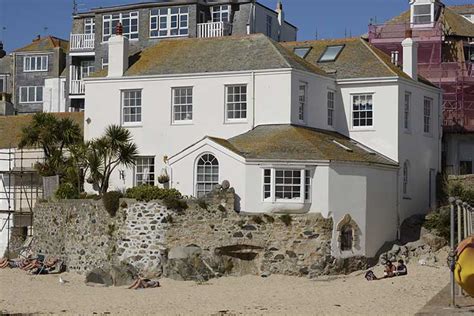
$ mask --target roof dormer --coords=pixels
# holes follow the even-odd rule
[[[410,22],[413,27],[433,27],[439,16],[440,10],[443,6],[442,2],[439,0],[410,0]]]

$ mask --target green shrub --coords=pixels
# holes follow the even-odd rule
[[[136,187],[127,189],[125,196],[126,198],[135,199],[139,201],[143,201],[148,202],[152,200],[164,200],[168,198],[182,199],[182,195],[178,190],[174,189],[167,189],[149,185],[142,185]]]
[[[165,205],[168,209],[172,209],[179,212],[185,211],[188,207],[188,206],[185,200],[176,198],[176,197],[169,196],[165,198],[164,197],[163,201]]]
[[[450,207],[443,207],[431,213],[426,217],[426,221],[423,225],[424,227],[440,236],[449,241],[450,237]],[[456,211],[455,214],[456,217]]]
[[[284,214],[279,217],[282,222],[287,226],[290,226],[292,222],[292,217],[290,215],[286,214]]]
[[[449,186],[449,195],[452,197],[456,197],[460,199],[464,202],[466,202],[470,204],[474,204],[474,191],[469,189],[464,188],[460,183],[455,183]]]
[[[70,183],[61,183],[55,193],[55,197],[60,200],[65,199],[76,199],[80,196],[79,195],[76,188]]]
[[[115,217],[116,213],[119,208],[119,201],[123,196],[122,192],[116,191],[112,191],[105,193],[102,198],[104,206],[111,217]]]

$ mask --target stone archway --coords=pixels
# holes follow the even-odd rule
[[[336,226],[337,242],[339,252],[340,251],[349,251],[360,250],[360,239],[361,231],[359,227],[355,221],[350,214],[346,214],[338,223]]]

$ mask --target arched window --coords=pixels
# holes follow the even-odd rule
[[[349,225],[345,225],[341,230],[341,234],[340,238],[341,244],[341,251],[348,251],[352,250],[353,246],[353,228]]]
[[[211,192],[214,187],[219,183],[219,164],[217,159],[214,155],[210,154],[203,154],[199,159],[197,163],[197,167],[196,176],[197,174],[196,183],[196,194],[198,198],[205,196],[207,193]]]
[[[408,193],[409,175],[409,162],[407,161],[406,160],[403,166],[403,195],[405,195],[405,197]]]

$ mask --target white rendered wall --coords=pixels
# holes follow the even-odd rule
[[[186,77],[142,79],[100,80],[86,80],[86,94],[85,117],[86,121],[90,118],[90,124],[85,123],[85,139],[89,140],[101,136],[108,125],[113,124],[121,125],[121,91],[127,89],[142,89],[142,123],[137,125],[123,125],[130,130],[142,156],[155,156],[156,175],[164,167],[163,158],[172,156],[206,136],[213,136],[227,139],[249,131],[255,126],[266,124],[291,124],[291,71],[284,71],[260,73],[238,73],[214,75],[198,75]],[[239,122],[225,122],[225,86],[231,84],[246,84],[248,92],[247,113],[247,120]],[[172,124],[172,112],[171,95],[173,87],[193,87],[193,122],[189,124]],[[123,188],[133,186],[133,170],[125,170],[125,180],[119,179],[118,170],[111,178],[111,188]]]
[[[410,83],[400,83],[400,95],[399,128],[400,132],[399,139],[399,152],[400,174],[399,180],[400,190],[400,207],[401,221],[409,216],[428,212],[430,208],[434,206],[434,201],[430,204],[430,173],[435,176],[441,169],[441,123],[440,96],[438,90],[427,88],[423,88],[418,85],[414,85]],[[433,100],[431,117],[432,119],[431,126],[432,130],[429,134],[425,134],[423,129],[424,109],[424,98],[427,97]],[[404,104],[405,92],[411,93],[410,124],[409,129],[405,131],[404,124]],[[403,163],[408,160],[410,166],[409,171],[408,192],[404,197],[402,190],[403,180]],[[436,190],[436,179],[431,179],[432,190]],[[431,195],[431,200],[433,200],[433,195]]]
[[[45,83],[43,93],[43,112],[49,112],[53,113],[58,112],[66,112],[66,107],[65,88],[64,86],[66,81],[65,78],[49,78],[45,79]]]
[[[378,83],[359,83],[339,85],[340,97],[339,101],[342,101],[344,111],[338,111],[336,117],[337,131],[394,160],[398,162],[398,123],[399,103],[398,99],[399,95],[399,89],[396,83]],[[373,94],[373,127],[353,127],[352,120],[352,96],[359,94]],[[340,109],[340,105],[336,108]]]
[[[334,228],[332,244],[333,254],[337,256],[348,257],[356,255],[365,255],[369,257],[373,256],[386,241],[396,240],[397,224],[396,195],[396,171],[392,169],[386,169],[353,165],[335,164],[331,166],[329,178],[329,205],[334,221]],[[347,213],[357,224],[361,232],[360,239],[360,249],[341,253],[337,246],[336,226]]]

